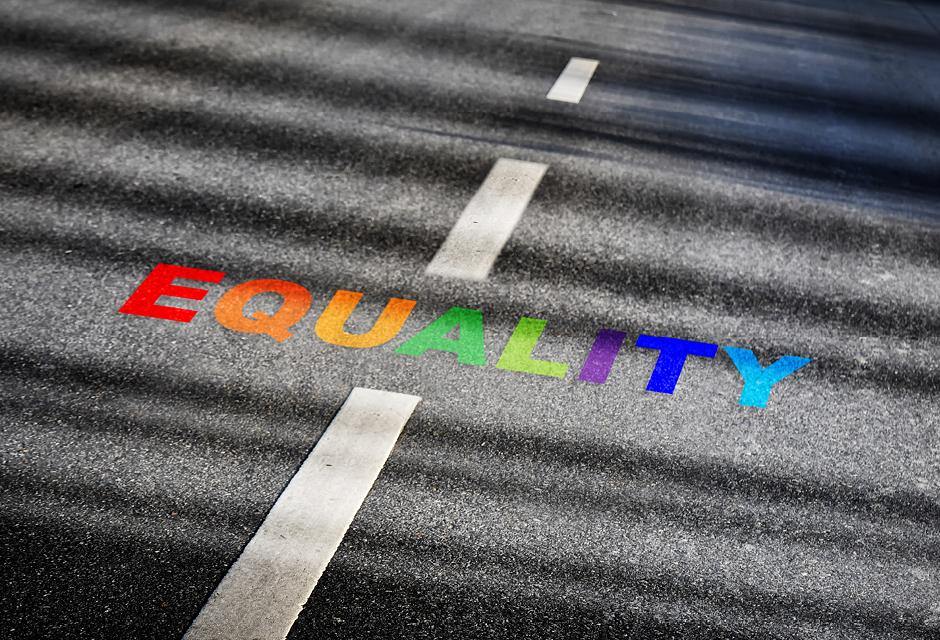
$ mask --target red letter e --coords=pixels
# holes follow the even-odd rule
[[[172,282],[177,278],[215,283],[220,282],[226,273],[222,272],[185,267],[159,263],[131,295],[119,310],[120,313],[136,315],[186,323],[190,322],[197,312],[192,310],[155,304],[161,296],[168,296],[196,300],[202,300],[209,290],[176,285]]]

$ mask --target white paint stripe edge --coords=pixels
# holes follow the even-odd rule
[[[597,60],[572,57],[546,96],[550,100],[572,103],[579,103],[599,63]]]
[[[425,270],[425,274],[461,279],[481,281],[486,279],[496,259],[519,221],[548,167],[544,164],[501,158],[495,164],[479,189],[467,205],[437,253]]]
[[[421,398],[414,396],[357,387],[353,389],[322,437],[277,500],[257,532],[224,577],[184,636],[184,640],[284,640],[337,548],[391,452],[402,430]]]

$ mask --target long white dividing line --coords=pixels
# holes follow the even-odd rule
[[[550,100],[573,103],[579,103],[599,63],[597,60],[572,57],[546,96]]]
[[[284,640],[342,539],[390,454],[402,430],[421,398],[414,396],[362,388],[354,388],[324,434],[277,500],[257,532],[224,577],[184,636],[184,640]]]
[[[459,219],[426,269],[425,274],[480,281],[486,279],[491,268],[526,208],[548,167],[544,164],[501,158],[495,164],[479,189],[464,209]]]

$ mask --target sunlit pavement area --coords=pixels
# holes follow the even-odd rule
[[[872,0],[338,1],[290,0],[1,0],[0,10],[0,408],[0,638],[181,639],[356,386],[421,398],[298,618],[289,622],[289,639],[514,638],[936,639],[940,618],[940,2]],[[501,159],[504,166],[546,167],[481,279],[428,269],[440,250]],[[786,354],[813,361],[774,386],[766,409],[740,405],[742,378],[726,352],[688,359],[673,394],[646,391],[658,352],[634,346],[640,334],[751,349],[765,365]],[[221,327],[212,310],[227,288],[252,279],[287,279],[312,292],[312,308],[284,342]],[[163,303],[199,311],[189,324],[117,312],[159,262],[226,273],[202,301],[162,298]],[[391,297],[418,301],[399,334],[383,346],[353,350],[317,338],[316,321],[338,289],[364,293],[346,329],[367,332]],[[396,349],[453,306],[483,312],[486,367],[463,364],[445,350],[402,356]],[[533,358],[570,365],[563,379],[495,367],[522,316],[546,320]],[[604,385],[578,380],[582,364],[603,327],[627,334]],[[578,101],[546,98],[572,57],[598,61]]]

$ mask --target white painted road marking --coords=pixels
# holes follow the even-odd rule
[[[501,158],[495,164],[479,189],[467,205],[446,239],[426,269],[426,274],[471,280],[482,281],[486,279],[492,266],[522,215],[548,167],[544,164]]]
[[[546,99],[572,103],[579,103],[599,63],[597,60],[572,57],[546,96]]]
[[[415,396],[361,388],[354,388],[322,437],[277,500],[257,532],[222,580],[185,635],[183,640],[284,640],[342,539],[390,454],[402,430],[421,398]]]

